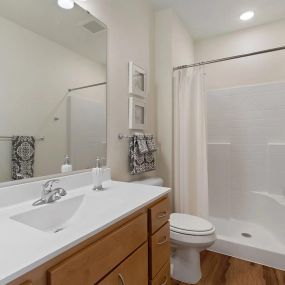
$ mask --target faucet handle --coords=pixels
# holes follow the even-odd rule
[[[53,186],[55,183],[59,183],[61,181],[57,179],[51,179],[53,180],[49,180],[45,182],[42,186],[43,190],[46,191],[46,190],[48,191],[52,190]]]
[[[60,196],[66,196],[67,194],[66,190],[62,188],[57,188],[53,190],[56,191],[57,191]]]

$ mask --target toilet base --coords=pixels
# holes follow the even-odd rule
[[[197,248],[176,248],[176,249],[171,259],[172,267],[172,276],[175,280],[186,283],[194,284],[198,283],[201,278],[202,274],[201,275],[200,256],[200,250]]]

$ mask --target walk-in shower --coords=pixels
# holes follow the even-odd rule
[[[208,172],[209,220],[216,226],[217,241],[210,249],[214,251],[285,270],[285,81],[263,80],[251,83],[249,79],[246,84],[239,83],[220,88],[207,88]],[[240,64],[241,59],[245,61],[257,56],[260,64],[264,61],[266,66],[265,54],[284,54],[285,46],[271,49],[189,65],[177,67],[177,70],[215,63],[217,69],[219,65],[218,62],[231,62],[231,66],[225,67],[226,63],[222,64],[228,74],[235,68],[233,62]],[[215,73],[206,71],[206,81]],[[243,72],[247,72],[246,68]]]
[[[209,203],[211,220],[216,226],[218,240],[212,248],[213,250],[285,270],[285,197],[284,193],[285,181],[285,82],[270,83],[208,91],[208,139]]]

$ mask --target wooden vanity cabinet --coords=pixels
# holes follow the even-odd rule
[[[170,213],[170,208],[169,199],[167,198],[165,198],[158,203],[149,208],[149,233],[153,234],[169,221]]]
[[[148,247],[146,242],[144,245],[140,247],[137,251],[124,261],[111,273],[100,282],[97,285],[144,285],[148,284]]]
[[[166,263],[164,266],[157,275],[151,282],[150,284],[153,285],[171,285],[170,268],[170,263]]]
[[[149,245],[151,246],[150,254],[151,260],[151,265],[150,269],[151,279],[154,279],[155,277],[163,267],[165,264],[169,262],[170,250],[170,234],[169,223],[166,223],[160,230],[150,237]]]
[[[71,285],[77,285],[81,284],[92,285],[96,283],[117,266],[123,260],[131,254],[141,245],[147,241],[147,218],[145,214],[142,214],[105,237],[80,251],[79,252],[48,270],[49,285],[62,285],[66,284]]]
[[[118,285],[122,284],[126,285],[130,285],[134,284],[139,285],[143,285],[148,284],[148,247],[146,243],[120,265],[118,267],[114,272],[114,285]]]
[[[149,208],[148,212],[149,230],[149,278],[150,284],[155,284],[164,285],[170,284],[170,224],[169,226],[170,210],[169,199],[166,198]],[[161,283],[159,283],[161,279]]]
[[[169,202],[167,197],[164,197],[136,212],[119,222],[51,260],[21,277],[9,283],[8,285],[170,285],[170,257],[169,226],[168,222],[169,216]]]
[[[110,274],[106,277],[100,282],[96,285],[114,285],[114,274],[112,273]]]

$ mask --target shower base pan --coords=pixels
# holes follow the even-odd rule
[[[212,217],[210,217],[211,222],[215,225],[216,229],[217,240],[213,246],[209,250],[231,256],[278,269],[285,271],[285,245],[280,242],[274,235],[265,228],[256,224],[234,219],[227,219]]]

